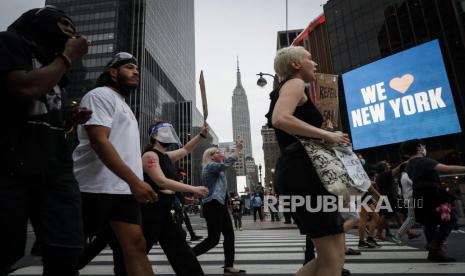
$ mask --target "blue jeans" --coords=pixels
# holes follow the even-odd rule
[[[233,212],[232,214],[234,221],[235,228],[237,229],[242,227],[242,216],[241,212]]]

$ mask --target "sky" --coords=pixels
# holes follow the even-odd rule
[[[196,76],[197,82],[200,74],[200,70],[204,70],[204,75],[208,100],[209,114],[208,122],[219,138],[220,142],[228,142],[233,140],[232,129],[232,92],[236,85],[236,60],[238,56],[242,79],[242,83],[248,98],[250,115],[253,153],[256,163],[264,165],[261,130],[266,121],[264,116],[267,111],[269,102],[268,95],[272,88],[272,77],[267,78],[268,85],[262,88],[256,85],[259,72],[274,74],[273,61],[276,52],[277,32],[286,30],[286,0],[195,0],[195,20]],[[323,12],[322,4],[327,0],[288,0],[288,30],[303,29],[314,19]],[[4,30],[23,12],[29,9],[43,6],[45,0],[0,0],[0,30]],[[196,82],[197,92],[197,107],[202,111],[199,86]]]

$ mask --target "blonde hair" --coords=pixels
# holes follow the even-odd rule
[[[203,154],[202,162],[202,166],[206,166],[208,163],[213,162],[211,158],[215,153],[215,152],[219,150],[217,147],[211,147],[207,149],[206,149]]]
[[[304,47],[300,46],[290,46],[281,49],[278,51],[274,60],[274,68],[276,73],[281,81],[286,79],[294,73],[294,71],[291,65],[292,62],[299,62],[306,57],[306,51]]]

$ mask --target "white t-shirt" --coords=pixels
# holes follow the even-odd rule
[[[133,113],[124,100],[124,97],[108,87],[100,87],[92,90],[83,97],[80,105],[89,109],[93,112],[90,120],[85,123],[85,125],[99,125],[111,128],[109,138],[110,142],[116,150],[125,164],[141,179],[143,179],[143,174],[138,123]],[[87,134],[83,126],[79,126],[77,132],[80,143],[73,152],[74,168],[74,172],[80,187],[81,192],[94,193],[117,194],[132,194],[128,184],[116,175],[105,166],[91,147]]]
[[[411,180],[406,172],[402,172],[401,175],[401,180],[400,180],[402,187],[403,195],[404,199],[410,199],[412,198],[413,190],[412,180]]]

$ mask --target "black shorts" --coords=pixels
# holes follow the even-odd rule
[[[93,236],[101,232],[109,222],[117,221],[140,225],[141,221],[140,205],[136,200],[133,195],[123,194],[125,195],[115,194],[87,193],[81,193],[82,199],[82,205],[84,225],[84,232],[86,237]]]
[[[309,196],[313,206],[317,201],[318,196],[334,196],[337,201],[337,198],[326,190],[320,180],[306,152],[300,144],[293,144],[281,153],[281,157],[277,160],[276,175],[278,189],[282,195],[290,195]],[[296,208],[296,212],[291,215],[297,223],[302,234],[308,235],[312,238],[318,238],[330,235],[344,233],[343,226],[343,220],[340,214],[337,210],[330,212],[309,212],[305,206]]]
[[[27,233],[28,218],[34,219],[36,235],[44,245],[69,248],[82,248],[84,243],[82,228],[81,199],[78,184],[72,171],[70,170],[62,173],[50,175],[24,175],[0,176],[0,267],[11,264],[24,255]]]

